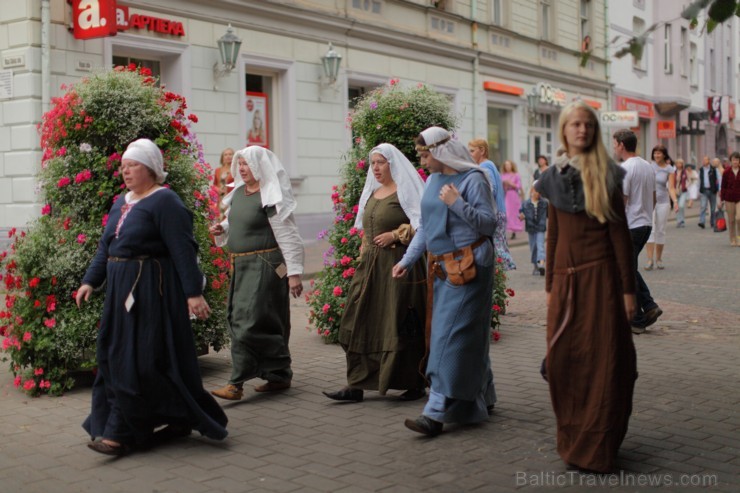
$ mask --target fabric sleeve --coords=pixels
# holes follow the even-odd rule
[[[288,276],[304,274],[304,258],[305,254],[303,241],[299,233],[293,214],[292,213],[283,221],[280,220],[277,214],[274,214],[268,219],[274,235],[286,263]]]
[[[622,283],[623,294],[635,294],[636,288],[636,282],[633,261],[633,249],[631,236],[629,232],[625,209],[623,205],[622,192],[613,194],[611,206],[616,213],[617,219],[608,222],[608,226],[609,236],[614,249],[617,266]]]
[[[97,250],[83,278],[82,283],[89,285],[97,289],[106,281],[107,269],[108,247],[114,235],[118,219],[120,216],[120,206],[117,202],[111,209],[108,215],[109,219],[98,244]],[[123,198],[118,200],[124,200]]]
[[[448,209],[454,213],[463,220],[474,230],[481,236],[485,236],[492,237],[495,231],[496,221],[496,207],[488,184],[484,178],[476,171],[471,173],[462,183],[460,187],[460,196]]]
[[[719,182],[720,198],[721,200],[726,201],[728,196],[727,191],[727,184],[732,182],[731,177],[729,176],[724,176],[733,171],[729,167],[723,174],[723,179]],[[726,186],[721,186],[723,182]]]
[[[204,276],[198,266],[197,256],[198,246],[193,235],[193,223],[192,214],[185,206],[175,192],[167,190],[158,192],[163,196],[152,212],[153,220],[160,233],[161,237],[167,248],[181,283],[186,298],[202,295],[204,284]]]
[[[554,275],[555,253],[558,237],[557,212],[552,204],[548,204],[547,219],[547,233],[546,256],[546,269],[545,290],[547,293],[551,292]]]
[[[399,262],[402,267],[407,269],[418,261],[426,249],[425,233],[423,228],[423,224],[420,224],[407,248],[406,252],[403,257]]]

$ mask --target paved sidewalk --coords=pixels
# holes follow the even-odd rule
[[[327,400],[320,391],[340,388],[344,382],[344,359],[341,347],[326,345],[307,327],[307,308],[302,300],[292,301],[294,387],[285,393],[269,395],[248,392],[243,402],[223,404],[229,419],[230,437],[221,443],[193,435],[155,450],[111,460],[87,450],[81,424],[90,407],[90,388],[79,388],[59,398],[29,398],[14,389],[5,363],[0,372],[0,493],[29,492],[326,492],[495,492],[551,486],[563,491],[581,491],[586,486],[615,485],[615,491],[738,491],[740,487],[740,416],[740,368],[737,361],[740,350],[740,312],[738,283],[740,248],[730,248],[725,235],[698,230],[693,221],[685,230],[669,229],[664,271],[646,272],[646,279],[666,314],[646,334],[635,337],[639,372],[630,427],[621,452],[623,476],[596,476],[567,474],[555,450],[554,421],[546,385],[537,371],[545,349],[543,278],[531,275],[526,246],[512,248],[520,269],[511,273],[511,283],[516,291],[504,320],[501,340],[490,346],[499,401],[494,417],[480,426],[450,427],[436,439],[426,439],[405,429],[403,419],[418,415],[423,404],[369,394],[362,404],[342,404]],[[230,371],[228,351],[201,357],[205,386],[210,389],[222,385]],[[681,481],[693,482],[694,487],[681,487]],[[698,487],[703,480],[717,486]]]

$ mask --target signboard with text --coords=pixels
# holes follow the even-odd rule
[[[658,139],[676,139],[676,125],[674,120],[658,120],[657,123],[657,135]]]
[[[639,126],[639,116],[637,111],[605,111],[600,113],[600,119],[602,126],[609,127],[628,127],[630,128]]]
[[[651,119],[654,117],[654,108],[652,102],[623,96],[616,96],[616,109],[620,111],[637,111],[640,118]]]
[[[72,5],[73,36],[77,39],[89,39],[116,35],[120,31],[126,31],[130,29],[146,30],[152,32],[173,36],[185,36],[183,22],[142,14],[129,15],[129,7],[116,4],[116,0],[69,0]]]

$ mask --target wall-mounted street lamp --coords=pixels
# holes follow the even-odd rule
[[[338,76],[342,57],[333,47],[332,43],[330,41],[328,51],[321,57],[323,72],[327,85],[332,86],[336,83]]]
[[[226,33],[217,41],[221,63],[220,67],[218,62],[214,63],[213,70],[214,79],[217,80],[229,74],[236,66],[239,52],[242,41],[234,34],[233,29],[229,23]]]
[[[527,94],[527,103],[528,113],[530,124],[534,123],[536,116],[540,97],[539,92],[536,86],[533,86]]]

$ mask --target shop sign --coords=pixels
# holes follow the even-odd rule
[[[639,126],[639,116],[637,111],[605,111],[600,113],[600,119],[602,126],[609,127],[630,127],[630,128]]]
[[[184,36],[185,32],[182,22],[146,15],[134,14],[129,16],[129,7],[116,4],[115,0],[69,0],[73,9],[73,34],[76,39],[88,39],[115,35],[120,31],[135,29],[145,30],[173,36]]]
[[[540,102],[545,104],[549,104],[557,106],[564,106],[567,102],[567,95],[562,89],[553,87],[549,84],[545,83],[537,83],[537,90],[539,94]]]
[[[617,96],[616,101],[616,109],[622,111],[637,111],[640,118],[651,119],[654,117],[654,108],[652,102],[621,96]]]
[[[658,139],[676,139],[676,128],[675,121],[671,120],[658,120],[657,123],[657,135]]]
[[[708,102],[709,120],[716,124],[728,123],[730,121],[729,98],[725,96],[714,96],[708,98]]]

